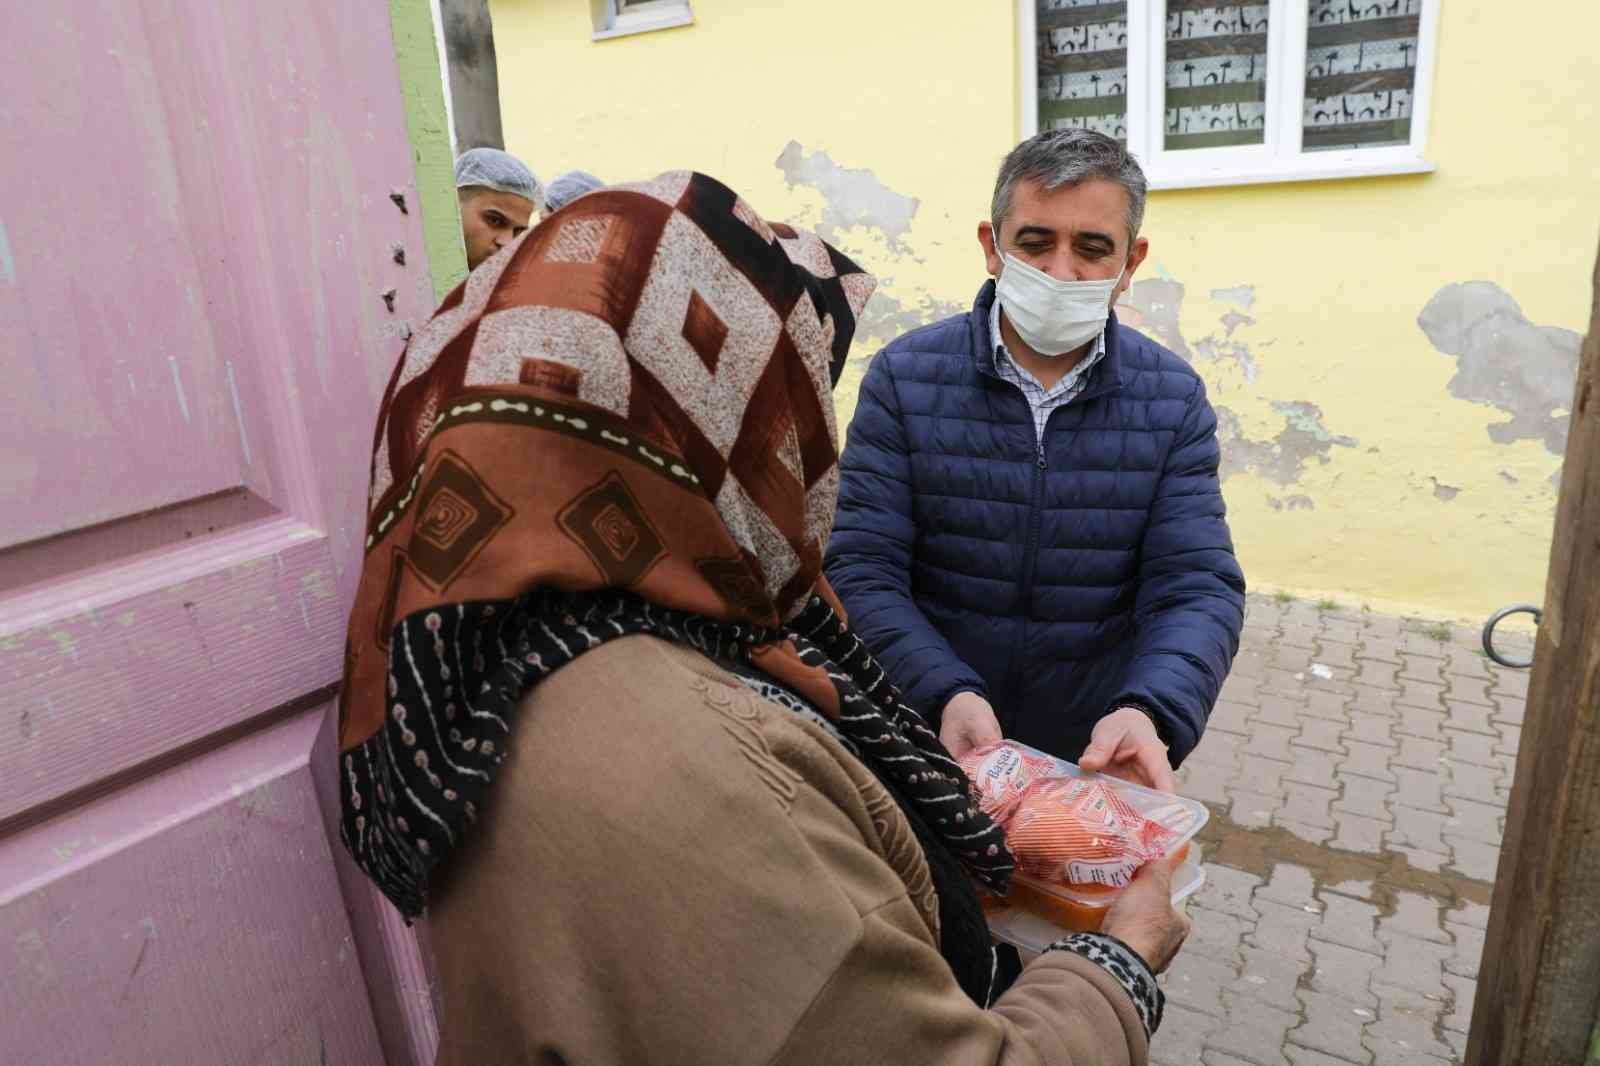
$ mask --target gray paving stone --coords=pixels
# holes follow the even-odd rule
[[[1252,924],[1259,917],[1250,902],[1252,895],[1263,882],[1257,875],[1216,864],[1205,863],[1206,882],[1192,898],[1195,904],[1208,909],[1232,915]]]
[[[1486,930],[1490,909],[1487,905],[1466,901],[1460,901],[1446,912],[1444,917],[1446,922],[1466,926],[1480,931]]]
[[[1481,734],[1447,727],[1443,731],[1446,737],[1450,759],[1454,762],[1461,762],[1493,767],[1497,765],[1496,747],[1499,742],[1498,736],[1486,736]]]
[[[1384,951],[1383,945],[1376,939],[1375,930],[1379,909],[1376,905],[1329,892],[1324,892],[1319,895],[1324,907],[1322,919],[1315,932],[1317,938],[1334,944],[1381,957]]]
[[[1186,760],[1178,776],[1180,783],[1179,792],[1184,796],[1226,809],[1230,801],[1227,790],[1229,785],[1237,781],[1239,776],[1239,766],[1191,760]]]
[[[1363,1064],[1371,1062],[1371,1054],[1363,1043],[1364,1028],[1375,1019],[1376,1010],[1353,1005],[1346,999],[1314,990],[1300,990],[1298,995],[1304,1006],[1303,1021],[1288,1034],[1289,1045],[1310,1049],[1352,1063]]]
[[[1443,976],[1443,980],[1450,992],[1449,1011],[1442,1020],[1443,1028],[1464,1033],[1469,1033],[1476,986],[1476,981],[1446,972]]]
[[[1401,767],[1438,772],[1445,749],[1444,743],[1408,736],[1399,736],[1400,752],[1392,758],[1391,768]]]
[[[1390,806],[1395,825],[1387,837],[1391,847],[1408,847],[1441,854],[1452,854],[1441,835],[1445,829],[1447,815],[1420,810],[1396,803]]]
[[[1345,744],[1347,754],[1336,762],[1340,772],[1380,781],[1397,782],[1397,769],[1390,764],[1396,753],[1393,747],[1388,747],[1348,739]]]
[[[1276,818],[1279,824],[1293,823],[1332,830],[1334,826],[1330,805],[1338,796],[1338,792],[1331,788],[1323,788],[1294,781],[1285,780],[1283,787],[1283,804]]]
[[[1483,803],[1459,796],[1452,796],[1447,794],[1444,798],[1445,805],[1451,810],[1451,816],[1446,828],[1447,833],[1457,835],[1499,848],[1503,839],[1502,823],[1506,809],[1498,803]]]
[[[1497,767],[1489,767],[1468,763],[1453,763],[1449,768],[1449,779],[1442,784],[1442,794],[1447,801],[1451,796],[1460,797],[1482,803],[1493,803],[1497,806],[1502,806],[1495,799],[1496,791],[1503,783],[1503,776]]]
[[[1409,891],[1395,892],[1393,912],[1379,918],[1377,925],[1377,938],[1385,944],[1396,938],[1411,938],[1447,945],[1451,943],[1451,938],[1441,925],[1441,902],[1429,896]]]
[[[1158,1066],[1191,1066],[1200,1061],[1204,1042],[1209,1035],[1220,1030],[1226,1023],[1225,1019],[1190,1010],[1179,1005],[1169,1003],[1164,1012],[1161,1026],[1151,1042],[1151,1061]]]
[[[1243,964],[1238,976],[1228,987],[1228,991],[1239,996],[1253,999],[1287,1011],[1296,1012],[1301,1008],[1294,994],[1299,980],[1310,965],[1301,960],[1289,958],[1273,951],[1247,946],[1242,949]]]
[[[1382,967],[1372,975],[1372,987],[1386,985],[1442,1001],[1448,993],[1442,981],[1444,960],[1449,957],[1453,949],[1451,945],[1401,937],[1388,941]]]
[[[1254,705],[1222,699],[1217,702],[1207,720],[1206,731],[1196,750],[1205,746],[1205,739],[1220,731],[1236,734],[1242,737],[1249,733],[1251,726],[1251,720],[1257,709]]]
[[[1381,820],[1354,814],[1337,812],[1333,814],[1336,825],[1335,832],[1329,843],[1333,847],[1366,854],[1380,854],[1384,847],[1385,833],[1392,828],[1392,823],[1386,819]]]
[[[1496,730],[1500,738],[1500,742],[1495,748],[1496,754],[1505,754],[1516,755],[1520,753],[1520,742],[1521,730],[1520,725],[1502,724],[1496,725]]]
[[[1358,1006],[1374,1007],[1377,1000],[1370,987],[1372,977],[1383,965],[1382,957],[1322,940],[1314,932],[1307,942],[1314,960],[1310,981],[1311,989],[1345,999]]]
[[[1449,719],[1447,711],[1435,708],[1424,708],[1410,705],[1396,704],[1398,720],[1392,727],[1393,734],[1402,742],[1404,737],[1412,737],[1444,743],[1448,740],[1441,731]]]
[[[1343,1059],[1291,1043],[1285,1046],[1286,1061],[1293,1066],[1357,1066],[1370,1062],[1370,1054],[1363,1049],[1363,1058],[1356,1060]]]
[[[1255,792],[1245,789],[1234,788],[1228,790],[1230,798],[1229,819],[1240,827],[1262,829],[1272,826],[1275,812],[1280,809],[1282,801],[1280,796]]]
[[[1245,754],[1292,761],[1292,757],[1289,750],[1289,741],[1297,733],[1297,729],[1292,729],[1263,722],[1258,718],[1247,742],[1241,750]]]
[[[1406,857],[1411,867],[1425,872],[1434,873],[1440,872],[1451,859],[1449,854],[1431,851],[1403,844],[1397,844],[1390,841],[1385,844],[1388,850]]]
[[[1167,973],[1162,975],[1161,984],[1170,1003],[1221,1018],[1225,1016],[1221,998],[1221,991],[1233,984],[1237,976],[1237,965],[1213,956],[1192,951],[1185,949],[1180,952]]]
[[[1185,762],[1194,761],[1227,766],[1236,766],[1241,752],[1246,748],[1249,742],[1249,734],[1237,734],[1224,731],[1214,731],[1208,729]]]
[[[1278,863],[1272,868],[1269,880],[1254,891],[1253,899],[1257,901],[1264,900],[1296,908],[1313,907],[1319,914],[1323,907],[1314,895],[1315,883],[1311,872],[1303,867],[1288,863]]]
[[[1356,643],[1332,639],[1325,630],[1323,636],[1319,640],[1313,662],[1354,672],[1358,666],[1354,658],[1357,647]]]
[[[1284,774],[1284,781],[1308,785],[1331,790],[1337,789],[1335,771],[1343,756],[1334,753],[1301,746],[1297,743],[1291,743],[1289,747],[1291,758],[1291,768]]]
[[[1525,703],[1523,699],[1500,694],[1495,694],[1496,720],[1519,724],[1523,723],[1525,712]]]
[[[1348,726],[1348,716],[1333,720],[1310,718],[1303,719],[1300,734],[1292,743],[1291,747],[1304,747],[1342,755],[1345,751],[1343,736]]]
[[[1453,952],[1444,964],[1446,972],[1465,978],[1474,979],[1478,977],[1485,939],[1485,930],[1446,920],[1443,926],[1453,939]]]
[[[1451,867],[1463,876],[1473,880],[1492,884],[1496,876],[1500,854],[1499,847],[1448,833],[1443,838],[1451,850]]]
[[[1469,677],[1447,672],[1444,676],[1446,687],[1445,697],[1447,704],[1454,706],[1462,704],[1467,704],[1489,708],[1493,708],[1493,698],[1490,688],[1490,679]]]
[[[1399,709],[1394,701],[1397,694],[1396,690],[1359,683],[1349,685],[1352,696],[1346,710],[1358,711],[1390,717],[1398,717]]]
[[[1276,1066],[1283,1061],[1283,1048],[1286,1034],[1299,1020],[1296,1014],[1249,998],[1223,993],[1227,1011],[1227,1025],[1205,1038],[1204,1045],[1206,1052],[1214,1050],[1237,1056],[1257,1066]]]
[[[1444,708],[1443,696],[1444,686],[1440,683],[1416,680],[1402,675],[1398,679],[1401,687],[1400,694],[1396,699],[1396,704],[1402,706],[1410,705],[1427,709],[1440,710]]]
[[[1413,808],[1442,814],[1448,812],[1442,801],[1442,789],[1449,779],[1444,768],[1438,766],[1420,770],[1407,767],[1391,767],[1398,788],[1394,798],[1397,803]]]
[[[1298,696],[1288,696],[1269,692],[1262,694],[1252,721],[1253,725],[1267,725],[1281,727],[1297,733],[1301,726],[1304,708],[1304,699]],[[1287,758],[1286,754],[1280,757]]]
[[[1347,743],[1353,741],[1380,746],[1391,749],[1398,747],[1393,735],[1395,721],[1392,717],[1352,710],[1348,714],[1349,725],[1344,738]]]
[[[1377,632],[1376,627],[1368,627],[1358,653],[1358,659],[1368,659],[1392,664],[1398,670],[1401,664],[1400,653],[1400,641],[1398,635]]]
[[[1305,715],[1344,723],[1347,718],[1351,696],[1346,679],[1340,676],[1344,671],[1334,668],[1335,677],[1332,681],[1311,676],[1306,679]]]
[[[1375,983],[1374,990],[1379,997],[1378,1020],[1367,1027],[1363,1040],[1374,1054],[1374,1066],[1385,1066],[1389,1063],[1427,1062],[1422,1056],[1431,1056],[1448,1062],[1453,1054],[1450,1048],[1435,1036],[1435,1024],[1442,1012],[1443,1003],[1419,1004],[1415,999],[1397,997],[1392,990]],[[1425,1066],[1437,1066],[1431,1062]]]
[[[1316,846],[1323,846],[1330,842],[1336,830],[1333,826],[1314,825],[1287,818],[1281,815],[1274,817],[1274,825],[1288,832],[1299,839]]]
[[[1188,911],[1192,923],[1190,933],[1182,949],[1182,955],[1201,955],[1236,968],[1241,960],[1239,954],[1245,935],[1253,926],[1230,914],[1197,906],[1192,901]]]
[[[1246,945],[1273,952],[1288,958],[1308,963],[1312,960],[1306,943],[1310,930],[1318,927],[1323,915],[1257,898],[1253,903],[1261,917],[1246,938]]]
[[[1400,656],[1401,664],[1398,675],[1400,679],[1421,681],[1433,684],[1441,683],[1445,659],[1434,655],[1420,655],[1403,649]]]
[[[1485,736],[1493,742],[1500,741],[1500,733],[1493,720],[1494,709],[1490,706],[1462,702],[1451,699],[1444,726],[1450,729],[1463,730]]]
[[[1257,705],[1259,698],[1259,682],[1257,678],[1240,674],[1236,670],[1231,672],[1220,690],[1219,700],[1251,706]]]
[[[1382,781],[1362,776],[1347,776],[1342,772],[1335,777],[1341,788],[1340,796],[1331,806],[1336,816],[1340,813],[1347,813],[1380,820],[1392,824],[1392,815],[1389,809],[1389,802],[1397,791],[1395,787]]]

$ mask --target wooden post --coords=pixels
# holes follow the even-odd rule
[[[1580,357],[1541,623],[1467,1050],[1467,1066],[1584,1063],[1600,1010],[1600,265],[1596,263],[1594,311]]]

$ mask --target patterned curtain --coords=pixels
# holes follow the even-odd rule
[[[1175,150],[1257,144],[1263,143],[1265,132],[1268,10],[1267,3],[1223,3],[1216,0],[1168,0],[1166,38],[1165,148]]]
[[[1090,128],[1125,142],[1127,134],[1127,3],[1090,0],[1037,0],[1038,37],[1037,48],[1039,129]]]
[[[1421,0],[1309,0],[1303,131],[1303,148],[1307,151],[1346,149],[1409,143],[1418,41]]]

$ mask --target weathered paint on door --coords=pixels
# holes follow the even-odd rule
[[[337,806],[328,709],[357,571],[373,409],[407,330],[433,306],[387,1],[226,4],[102,3],[9,5],[1,19],[7,55],[0,71],[0,363],[7,389],[0,429],[0,1048],[0,1060],[21,1063],[416,1063],[430,1060],[431,1012],[415,944],[345,859],[332,829]],[[394,190],[410,195],[409,215],[390,199]]]

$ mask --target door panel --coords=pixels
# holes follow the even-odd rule
[[[433,306],[418,213],[399,210],[391,192],[417,203],[387,2],[298,0],[252,5],[108,0],[72,5],[11,5],[1,20],[10,56],[0,80],[0,365],[15,401],[0,424],[0,1029],[19,1062],[424,1062],[431,1059],[432,1009],[417,942],[348,862],[336,838],[329,698],[341,672],[344,622],[358,573],[372,425],[378,398],[409,331]]]

